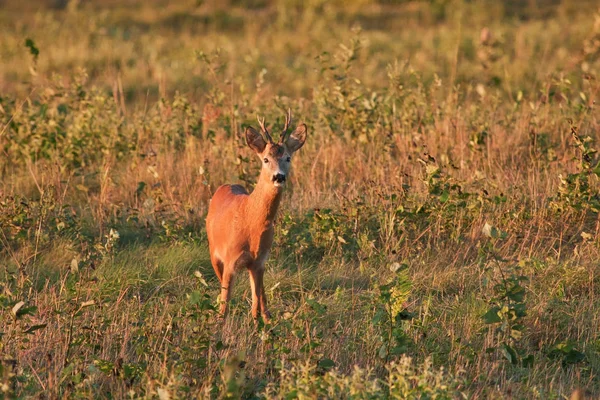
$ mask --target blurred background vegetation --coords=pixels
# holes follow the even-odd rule
[[[201,100],[212,86],[210,74],[198,60],[197,50],[209,54],[217,49],[222,51],[222,78],[240,80],[249,90],[263,70],[268,93],[307,97],[322,77],[322,62],[357,29],[361,29],[364,49],[359,56],[364,64],[363,83],[376,88],[386,85],[386,65],[398,60],[407,60],[429,80],[435,74],[444,80],[450,79],[457,84],[486,83],[491,79],[506,92],[539,90],[540,78],[558,70],[570,71],[586,54],[573,54],[567,50],[580,45],[592,30],[593,18],[584,18],[594,12],[594,1],[466,1],[459,4],[448,0],[416,1],[269,1],[265,0],[247,1],[23,1],[3,0],[1,17],[2,47],[0,51],[0,90],[5,93],[27,94],[29,83],[52,78],[53,74],[69,76],[84,67],[92,83],[108,91],[120,80],[127,103],[154,101],[160,96],[180,91],[195,101]],[[30,74],[31,61],[24,43],[24,37],[30,37],[41,51],[36,63],[36,77]],[[543,32],[545,36],[543,43],[536,42],[532,37]],[[483,28],[488,28],[489,39],[481,35]]]

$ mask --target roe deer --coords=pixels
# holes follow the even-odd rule
[[[290,169],[291,155],[303,146],[307,135],[307,126],[301,123],[291,134],[287,134],[291,121],[291,110],[288,110],[285,125],[278,144],[274,142],[265,126],[264,121],[257,118],[264,137],[258,131],[251,127],[246,128],[245,135],[247,144],[262,159],[262,166],[258,182],[250,195],[241,185],[223,185],[218,188],[210,202],[206,223],[211,262],[221,285],[220,312],[222,316],[226,315],[235,273],[245,267],[249,272],[252,296],[252,317],[257,320],[259,311],[265,322],[269,322],[270,316],[267,306],[263,282],[264,266],[272,246],[274,234],[274,222],[285,182]]]

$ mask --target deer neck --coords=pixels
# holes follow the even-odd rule
[[[275,187],[269,178],[262,173],[255,188],[249,197],[247,205],[248,214],[252,216],[252,220],[256,225],[265,227],[272,226],[280,203],[282,191],[282,187]]]

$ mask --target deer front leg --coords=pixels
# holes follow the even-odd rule
[[[263,280],[264,276],[264,266],[261,265],[256,268],[250,270],[250,280],[252,292],[252,315],[254,319],[258,319],[259,310],[263,317],[264,322],[268,323],[270,319],[270,314],[267,308],[267,303],[264,288],[264,284]]]
[[[252,269],[248,269],[251,288],[252,304],[251,310],[252,316],[255,320],[258,318],[259,307],[258,286],[259,286],[257,277],[255,271]]]
[[[233,268],[226,268],[223,272],[221,283],[221,289],[220,302],[221,300],[220,309],[220,313],[222,317],[226,316],[228,309],[228,303],[231,296],[232,286],[234,282],[234,277]]]

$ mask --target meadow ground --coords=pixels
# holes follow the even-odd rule
[[[599,147],[600,9],[591,1],[323,1],[271,0],[187,1],[3,1],[0,19],[0,398],[85,398],[568,398],[575,392],[590,398],[600,398],[600,242]],[[288,108],[309,127],[309,138],[295,158],[277,222],[276,236],[265,279],[273,323],[255,326],[250,315],[248,278],[239,273],[229,318],[222,324],[216,313],[219,285],[210,265],[204,223],[208,200],[219,184],[238,182],[251,189],[261,166],[241,136],[260,113],[277,131]]]

